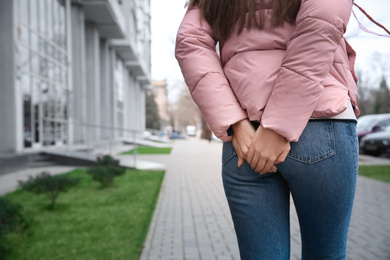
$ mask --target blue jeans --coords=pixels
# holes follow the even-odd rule
[[[326,121],[310,121],[297,143],[291,143],[291,151],[284,162],[277,165],[278,172],[261,175],[253,171],[247,161],[238,169],[236,152],[231,142],[223,143],[223,161],[222,174],[224,186],[235,228],[242,260],[285,260],[290,258],[289,198],[291,193],[296,209],[300,226],[302,242],[302,259],[308,260],[337,259],[346,259],[346,244],[356,185],[358,166],[358,142],[356,132],[356,123],[352,122],[324,120]]]

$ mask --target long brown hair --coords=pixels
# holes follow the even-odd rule
[[[190,7],[196,6],[200,9],[205,18],[212,28],[214,35],[218,40],[223,41],[229,38],[234,30],[237,23],[238,23],[238,34],[240,34],[247,23],[246,29],[250,29],[254,25],[260,29],[264,28],[265,13],[263,9],[265,0],[191,0],[186,4]],[[272,26],[276,27],[280,25],[285,21],[293,25],[300,7],[301,0],[273,0],[272,9]],[[256,16],[256,4],[262,11]],[[248,10],[248,20],[246,21],[246,14]]]

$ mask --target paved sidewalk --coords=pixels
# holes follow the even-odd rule
[[[0,196],[4,195],[17,189],[18,185],[18,181],[23,181],[27,180],[29,176],[35,176],[45,171],[50,173],[51,175],[55,175],[60,174],[71,171],[78,167],[68,166],[59,166],[55,165],[57,166],[42,167],[30,168],[21,170],[11,173],[5,174],[0,176]]]
[[[160,163],[166,163],[166,173],[157,204],[140,260],[212,260],[239,259],[238,248],[227,203],[224,194],[221,179],[221,143],[211,143],[194,139],[186,141],[177,141],[170,156],[158,159]],[[390,260],[390,185],[363,177],[359,177],[355,204],[351,224],[348,248],[348,260]],[[291,260],[300,259],[300,238],[297,217],[292,203],[291,207]],[[147,159],[152,160],[152,156]]]

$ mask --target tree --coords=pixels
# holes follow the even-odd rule
[[[104,155],[106,156],[99,157],[95,165],[87,170],[87,174],[91,175],[93,180],[98,182],[100,183],[102,188],[106,188],[113,185],[114,178],[115,178],[122,175],[126,172],[126,168],[120,166],[120,162],[112,157],[108,155]]]
[[[201,121],[201,114],[197,106],[193,100],[188,89],[188,88],[183,85],[181,92],[175,107],[173,110],[173,114],[175,119],[176,128],[180,129],[184,129],[187,125],[193,125],[198,126]]]
[[[381,55],[375,52],[372,57],[372,62],[370,66],[370,70],[364,72],[364,75],[361,70],[357,70],[358,84],[358,105],[360,109],[360,115],[373,114],[386,113],[390,113],[390,93],[387,80],[390,75],[389,73],[390,69],[390,55]],[[378,86],[379,88],[375,87]]]
[[[211,130],[206,121],[203,116],[202,118],[202,132],[201,137],[202,139],[211,140],[212,134]]]
[[[155,129],[159,130],[161,126],[160,125],[160,116],[159,116],[157,103],[155,101],[155,97],[152,91],[148,91],[146,94],[145,102],[146,116],[146,128],[151,129]]]
[[[67,175],[56,175],[52,176],[47,172],[43,172],[35,177],[31,177],[26,181],[19,181],[19,185],[21,189],[34,193],[39,194],[44,194],[49,198],[51,202],[50,207],[54,209],[58,195],[62,192],[66,192],[72,187],[79,183],[79,179],[71,177]]]
[[[357,69],[356,74],[358,78],[358,106],[360,110],[360,115],[365,115],[375,113],[373,112],[374,100],[375,90],[369,87],[371,85],[367,79],[368,78],[364,77],[362,70],[358,70]]]
[[[376,91],[375,99],[374,114],[390,113],[390,94],[385,76],[383,74],[379,85],[379,90]]]

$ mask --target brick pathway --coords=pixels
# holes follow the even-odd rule
[[[239,259],[238,249],[229,211],[222,187],[221,176],[221,143],[209,143],[205,141],[191,139],[187,141],[177,141],[170,156],[161,157],[159,162],[165,161],[167,169],[159,198],[140,260],[212,260]],[[351,224],[348,248],[348,260],[390,260],[390,185],[365,178],[359,177],[356,197],[356,201]],[[300,238],[297,217],[292,203],[291,212],[291,260],[300,259]],[[142,160],[148,160],[146,155]],[[148,158],[153,160],[153,156]]]

